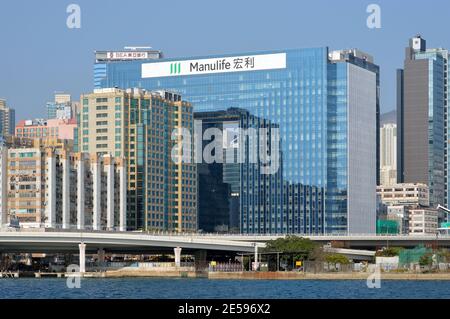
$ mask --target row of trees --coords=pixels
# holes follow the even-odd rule
[[[288,268],[294,268],[297,261],[310,261],[320,263],[325,262],[332,265],[346,265],[350,263],[349,259],[345,255],[326,252],[321,245],[314,242],[309,239],[291,235],[284,238],[280,238],[267,242],[266,246],[263,252],[268,253],[267,258],[269,263],[279,256],[281,265],[287,265]],[[436,249],[433,251],[429,250],[421,256],[418,262],[421,266],[430,266],[435,262],[450,262],[450,251],[447,249]],[[376,252],[376,256],[385,257],[390,257],[399,256],[402,252],[407,253],[411,251],[406,251],[401,247],[388,247]],[[276,261],[271,263],[277,265]]]
[[[340,254],[325,252],[322,246],[314,242],[309,239],[291,235],[284,238],[280,238],[267,242],[266,246],[263,252],[272,254],[272,256],[268,259],[273,258],[277,252],[280,256],[280,263],[287,265],[295,265],[296,261],[303,261],[326,262],[333,265],[335,268],[337,264],[346,265],[350,263],[349,259],[345,256]]]

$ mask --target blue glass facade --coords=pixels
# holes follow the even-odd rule
[[[139,87],[149,90],[174,90],[180,93],[184,99],[192,103],[195,111],[217,111],[235,107],[247,110],[252,116],[249,120],[264,119],[279,127],[281,140],[280,179],[261,179],[261,175],[241,169],[241,232],[248,233],[343,233],[349,231],[348,208],[348,113],[348,65],[353,64],[375,75],[378,83],[369,89],[378,90],[379,81],[377,65],[360,60],[330,61],[327,47],[239,54],[239,56],[280,53],[286,53],[286,68],[223,73],[171,76],[143,78],[141,72],[142,64],[199,59],[207,59],[237,56],[229,55],[138,61],[102,62],[94,65],[94,82],[96,88],[118,87],[123,88]],[[375,222],[371,225],[362,225],[369,233],[375,230]],[[366,213],[375,215],[375,206]],[[265,191],[254,194],[256,189]],[[376,166],[372,172],[376,176]],[[253,187],[254,182],[261,186]],[[374,116],[373,127],[377,120]],[[245,123],[250,126],[255,123]],[[378,91],[375,95],[378,100]]]

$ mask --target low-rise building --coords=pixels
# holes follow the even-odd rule
[[[398,223],[398,232],[401,234],[408,234],[409,232],[409,211],[410,207],[401,205],[399,206],[387,206],[386,219],[386,220],[395,221]]]
[[[436,234],[438,226],[438,211],[435,209],[429,209],[421,208],[419,209],[413,209],[409,210],[409,230],[410,234],[415,234],[413,235],[422,234],[427,235],[432,234]]]
[[[77,127],[77,123],[76,118],[72,119],[55,119],[45,120],[41,119],[29,120],[23,120],[19,122],[16,126],[15,131],[15,135],[19,137],[30,138],[44,138],[42,139],[51,138],[74,140],[74,131]]]
[[[401,205],[410,206],[419,206],[428,207],[430,203],[429,198],[429,188],[426,184],[418,183],[401,183],[387,186],[377,186],[377,192],[381,197],[382,203],[388,206],[397,206]]]

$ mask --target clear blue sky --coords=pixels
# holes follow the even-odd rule
[[[419,1],[363,0],[254,1],[234,0],[229,1],[195,0],[184,1],[104,0],[41,0],[37,1],[11,0],[1,0],[0,5],[0,96],[8,99],[10,105],[15,108],[19,119],[45,116],[45,102],[52,99],[53,91],[65,91],[72,94],[78,101],[80,93],[92,91],[92,79],[93,51],[97,49],[118,49],[128,45],[149,45],[164,52],[166,57],[171,57],[259,50],[327,46],[332,49],[351,48],[355,47],[372,54],[381,68],[382,94],[382,112],[395,108],[395,69],[402,66],[404,50],[409,37],[419,33],[427,40],[428,47],[450,47],[449,27],[447,22],[450,18],[450,2],[438,0]],[[66,24],[66,7],[72,3],[80,4],[82,17],[81,29],[67,29]],[[369,29],[366,25],[366,6],[371,3],[380,4],[382,29]]]

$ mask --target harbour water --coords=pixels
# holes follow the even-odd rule
[[[21,278],[19,279],[0,279],[0,299],[61,298],[72,298],[91,299],[95,298],[142,299],[214,299],[218,298],[231,299],[249,298],[262,299],[275,299],[279,298],[294,299],[303,299],[307,298],[318,299],[334,298],[343,299],[366,298],[374,299],[423,298],[438,299],[442,298],[450,299],[450,281],[382,280],[380,288],[368,288],[365,280],[216,280],[179,278],[175,279],[163,278],[105,278],[101,279],[89,278],[82,279],[80,288],[68,288],[64,278],[47,278],[43,279]]]

